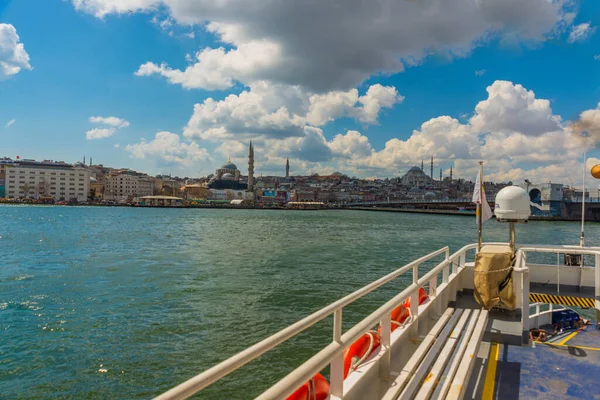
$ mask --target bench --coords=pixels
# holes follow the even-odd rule
[[[408,361],[384,395],[382,400],[435,399],[462,399],[467,385],[486,326],[488,317],[488,311],[481,309],[472,309],[448,308],[437,321]]]

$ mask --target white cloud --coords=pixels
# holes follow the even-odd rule
[[[89,118],[89,122],[93,123],[100,124],[108,125],[113,127],[120,128],[128,127],[130,124],[129,122],[121,118],[113,117],[115,116],[103,117],[97,116],[93,116]]]
[[[395,87],[388,86],[384,87],[378,83],[369,87],[366,94],[359,97],[357,89],[352,89],[346,92],[338,91],[334,91],[323,94],[317,94],[311,95],[309,99],[310,105],[306,118],[307,122],[313,125],[320,126],[337,118],[344,116],[353,117],[362,122],[369,123],[376,123],[382,108],[390,108],[397,103],[401,103],[405,97],[400,95]]]
[[[499,131],[512,132],[517,132],[527,135],[537,135],[561,129],[561,117],[553,115],[549,100],[543,99],[536,99],[533,91],[527,91],[523,86],[507,81],[496,81],[487,88],[488,96],[486,100],[479,102],[475,108],[475,114],[470,120],[470,124],[479,132]]]
[[[476,76],[482,76],[488,71],[484,69],[480,70],[476,70],[475,73]]]
[[[124,119],[112,116],[106,117],[94,116],[89,117],[89,122],[95,124],[100,124],[105,126],[101,128],[95,128],[90,130],[86,132],[86,140],[93,140],[107,138],[112,136],[116,133],[118,129],[127,127],[131,124]]]
[[[591,26],[591,22],[586,22],[573,26],[569,35],[568,40],[569,43],[573,43],[578,41],[582,41],[586,39],[594,32],[596,28]]]
[[[143,11],[156,9],[160,3],[160,0],[72,0],[74,7],[79,11],[89,13],[99,18],[103,18],[107,15],[113,13],[127,13],[130,11]]]
[[[374,3],[367,0],[257,0],[250,3],[244,0],[72,0],[76,9],[103,18],[108,14],[132,11],[153,12],[158,10],[162,21],[164,13],[182,26],[195,24],[215,35],[231,49],[205,48],[198,52],[195,64],[183,70],[173,69],[155,60],[140,67],[138,75],[159,74],[171,82],[189,88],[221,89],[232,86],[236,80],[246,85],[258,79],[301,86],[318,93],[334,90],[348,90],[374,74],[401,72],[405,64],[414,65],[433,53],[457,57],[465,56],[473,49],[495,38],[529,41],[542,41],[571,25],[575,14],[567,10],[569,2],[541,0],[490,0],[486,1],[458,0],[450,2],[445,0],[411,1],[382,0]]]
[[[382,109],[391,107],[404,99],[394,87],[385,87],[378,84],[370,86],[365,95],[359,97],[357,89],[346,92],[332,92],[321,95],[309,94],[300,87],[259,81],[252,84],[249,89],[242,92],[238,95],[232,94],[220,101],[209,98],[194,106],[193,114],[184,130],[184,135],[189,138],[198,138],[206,140],[221,140],[237,138],[275,138],[300,137],[304,135],[307,124],[320,126],[338,117],[345,116],[367,123],[375,124]]]
[[[487,98],[476,104],[474,112],[466,114],[461,121],[450,116],[438,116],[424,122],[405,139],[390,138],[380,150],[373,147],[368,137],[357,131],[351,130],[328,139],[319,128],[300,123],[294,126],[293,135],[283,129],[276,135],[267,135],[251,127],[280,103],[289,104],[299,114],[284,114],[286,122],[291,115],[317,123],[323,123],[351,110],[373,110],[368,101],[358,102],[359,95],[353,91],[307,97],[304,91],[292,91],[288,85],[279,85],[277,90],[268,85],[254,87],[241,98],[235,95],[220,102],[215,102],[196,110],[184,132],[190,137],[201,137],[218,143],[216,151],[224,157],[229,156],[245,159],[248,139],[254,137],[258,170],[277,173],[285,163],[285,158],[290,157],[296,173],[332,169],[359,176],[395,176],[420,162],[435,157],[436,171],[442,166],[446,171],[451,163],[455,164],[454,172],[470,179],[477,173],[477,160],[486,159],[486,174],[501,179],[528,176],[540,177],[555,170],[546,165],[566,165],[563,160],[578,158],[583,145],[596,146],[600,141],[600,108],[583,112],[577,123],[563,123],[560,116],[553,114],[548,100],[536,98],[534,92],[508,81],[495,81],[487,89]],[[390,96],[378,106],[391,104],[394,96]],[[303,117],[306,110],[312,110],[310,117]],[[378,95],[365,96],[376,99],[386,98]],[[315,110],[321,110],[321,114],[314,114]],[[545,180],[556,178],[548,175]],[[202,130],[193,131],[199,125]]]
[[[276,109],[269,108],[261,95],[251,91],[244,91],[238,95],[231,94],[221,101],[216,101],[209,97],[201,103],[195,105],[193,114],[184,130],[184,135],[189,138],[199,138],[208,140],[225,139],[235,136],[251,136],[280,137],[299,136],[303,134],[304,120],[298,115],[290,113],[284,105]]]
[[[144,139],[135,144],[130,144],[125,147],[126,151],[130,152],[131,156],[138,159],[153,158],[167,164],[176,164],[182,166],[190,166],[199,161],[211,160],[211,158],[206,149],[200,147],[197,143],[192,141],[188,143],[182,142],[179,135],[169,132],[163,131],[156,134],[154,139],[148,142]]]
[[[165,63],[157,64],[150,62],[141,65],[135,74],[137,76],[161,75],[173,84],[179,84],[186,89],[197,89],[222,90],[233,86],[235,80],[246,83],[250,83],[261,78],[255,72],[261,70],[268,70],[277,66],[277,61],[281,56],[279,47],[275,44],[261,41],[242,44],[236,49],[227,51],[223,48],[211,49],[207,48],[196,53],[196,63],[189,66],[184,70],[172,69]]]
[[[315,94],[310,97],[310,108],[307,117],[307,121],[311,124],[319,126],[324,124],[337,118],[346,115],[349,111],[353,109],[358,100],[358,89],[352,89],[346,92],[340,91],[334,91],[323,94]]]
[[[350,130],[345,135],[337,134],[329,144],[329,146],[333,154],[338,157],[349,158],[357,158],[366,157],[372,154],[373,150],[369,142],[368,138],[357,131]]]
[[[0,23],[0,78],[17,74],[23,69],[31,70],[32,68],[29,62],[30,58],[26,51],[25,51],[23,43],[18,42],[20,40],[14,25],[8,24]]]
[[[357,100],[362,104],[361,108],[356,109],[355,113],[361,122],[372,123],[376,123],[380,112],[382,108],[391,108],[395,103],[400,103],[404,100],[404,96],[399,95],[395,87],[387,86],[383,86],[379,84],[376,84],[369,87],[366,94]]]
[[[5,128],[8,128],[16,122],[16,119],[12,119],[10,120],[5,124]]]
[[[89,140],[93,140],[107,138],[113,136],[116,130],[115,128],[95,128],[86,132],[86,139]]]
[[[115,143],[113,147],[117,149],[120,148],[120,144],[119,143]]]
[[[597,147],[600,143],[600,102],[595,109],[586,110],[581,113],[576,121],[567,125],[567,130],[572,134],[571,138],[579,145],[589,149]]]

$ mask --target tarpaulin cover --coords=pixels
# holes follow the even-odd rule
[[[513,253],[510,246],[497,246],[488,245],[482,247],[481,251],[476,255],[474,274],[474,290],[475,298],[479,304],[488,310],[494,307],[510,310],[515,310],[516,306],[516,300],[513,285],[512,273]]]

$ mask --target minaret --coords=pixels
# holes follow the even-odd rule
[[[250,141],[249,149],[249,153],[248,174],[248,191],[253,193],[254,191],[254,151],[252,143],[252,141]]]
[[[433,155],[431,158],[430,174],[431,179],[434,180],[433,175]]]
[[[84,154],[83,159],[83,164],[84,166],[86,162],[86,158]]]
[[[421,171],[424,171],[424,165],[423,160],[422,158],[421,167]]]
[[[91,156],[90,159],[90,164],[88,165],[92,166],[93,165],[92,158]]]
[[[286,161],[286,173],[285,177],[288,178],[289,178],[289,167],[290,169],[289,161],[289,157]]]
[[[440,181],[440,185],[442,181],[442,168],[440,168],[440,176],[439,174],[440,180],[439,178]]]
[[[450,183],[452,183],[452,175],[453,177],[452,165],[450,168]]]

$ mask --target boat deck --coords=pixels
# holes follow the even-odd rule
[[[533,342],[522,346],[515,342],[517,332],[512,328],[517,324],[516,317],[498,313],[491,313],[484,340],[479,350],[476,366],[470,378],[465,399],[500,399],[504,400],[545,398],[562,399],[600,399],[600,333],[595,324],[585,326],[581,329],[570,329],[551,337],[545,343]],[[473,305],[472,296],[464,296],[457,302],[457,306],[468,307]],[[546,327],[546,331],[551,331],[550,327]]]

